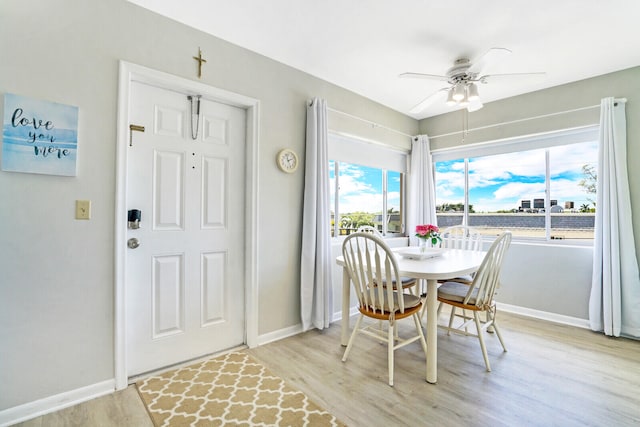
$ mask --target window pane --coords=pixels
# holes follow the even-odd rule
[[[387,171],[387,232],[392,233],[402,233],[402,223],[401,200],[402,188],[401,183],[402,177],[400,172],[392,171]]]
[[[594,235],[595,205],[596,199],[595,189],[597,157],[598,147],[597,142],[590,142],[549,148],[550,168],[551,239],[593,239]]]
[[[376,226],[381,229],[383,217],[382,212],[383,203],[382,180],[382,170],[346,162],[339,162],[338,186],[339,198],[338,202],[340,233],[342,235],[349,234],[362,225],[369,225]]]
[[[456,225],[460,225],[463,223],[464,207],[464,181],[464,172],[465,174],[464,159],[450,161],[444,161],[435,163],[436,194],[436,208],[439,228],[444,228]]]
[[[469,159],[469,225],[479,228],[483,234],[496,235],[506,229],[511,230],[514,236],[545,237],[545,223],[544,204],[546,188],[545,179],[546,172],[545,149],[527,151],[480,157]]]
[[[598,144],[590,138],[579,138],[582,142],[570,143],[560,135],[561,145],[553,145],[554,138],[548,137],[541,146],[536,139],[529,140],[526,147],[517,147],[514,143],[508,147],[524,149],[517,152],[495,152],[506,147],[502,144],[482,146],[482,155],[468,158],[468,222],[485,234],[494,236],[508,228],[515,236],[559,239],[593,239],[595,214]],[[435,163],[436,173],[436,208],[438,212],[438,225],[444,227],[461,223],[462,219],[453,222],[447,213],[461,209],[464,198],[464,159],[450,160],[451,156],[441,155],[442,160]],[[574,137],[576,133],[572,131],[563,136]]]

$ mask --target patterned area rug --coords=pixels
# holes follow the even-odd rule
[[[305,394],[287,385],[283,379],[273,375],[263,366],[243,352],[235,352],[142,380],[136,383],[137,389],[149,412],[155,426],[226,426],[231,425],[256,426],[345,426],[333,416],[308,399]]]

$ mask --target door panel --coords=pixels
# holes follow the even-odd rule
[[[203,115],[203,141],[206,143],[225,145],[227,144],[226,131],[227,125],[227,121],[219,117],[208,115]]]
[[[203,181],[202,206],[204,207],[202,228],[206,229],[217,228],[224,228],[226,224],[227,195],[226,191],[227,185],[227,163],[225,159],[215,158],[203,158]]]
[[[184,332],[184,284],[183,257],[180,253],[176,255],[160,256],[153,256],[153,266],[152,285],[153,292],[152,301],[153,331],[153,339]]]
[[[244,262],[245,134],[245,110],[207,100],[201,99],[198,137],[192,140],[191,122],[195,125],[198,120],[191,116],[187,95],[133,81],[131,94],[130,123],[146,126],[147,132],[136,133],[127,159],[127,209],[139,209],[143,212],[140,228],[127,230],[127,238],[138,238],[140,247],[126,250],[127,375],[132,376],[243,344],[245,328]]]
[[[202,312],[201,326],[208,326],[213,323],[223,321],[225,317],[224,312],[225,306],[223,303],[226,299],[224,293],[225,289],[215,285],[218,283],[226,281],[225,276],[227,268],[226,254],[221,252],[215,253],[202,254],[202,266],[203,270],[202,279]]]
[[[184,193],[185,186],[184,165],[184,153],[161,152],[154,151],[153,178],[153,222],[154,230],[183,230],[183,213],[185,209],[184,204],[185,200]]]

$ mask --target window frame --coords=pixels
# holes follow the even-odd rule
[[[329,132],[329,151],[328,160],[334,162],[334,196],[331,202],[334,215],[334,222],[332,230],[334,238],[340,238],[340,213],[339,206],[340,194],[339,189],[340,163],[347,163],[381,170],[382,176],[382,227],[381,234],[385,237],[406,237],[406,188],[408,151],[379,142],[333,132]],[[400,187],[399,204],[401,228],[401,232],[389,232],[385,214],[388,210],[388,196],[389,172],[400,173]],[[367,157],[362,159],[362,149],[366,149]],[[330,163],[326,166],[330,168]]]
[[[463,225],[469,224],[469,159],[501,154],[529,151],[539,149],[545,149],[545,237],[514,236],[514,239],[538,243],[573,244],[593,245],[593,239],[571,239],[557,240],[552,238],[551,217],[551,196],[550,192],[551,180],[550,149],[559,146],[598,141],[599,137],[599,124],[585,126],[522,136],[473,144],[462,147],[458,146],[449,148],[431,150],[434,173],[434,184],[436,184],[435,180],[436,162],[455,160],[464,160],[464,208],[462,221]]]

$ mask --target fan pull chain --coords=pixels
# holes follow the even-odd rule
[[[462,144],[464,144],[468,133],[468,110],[463,108],[462,113]]]

